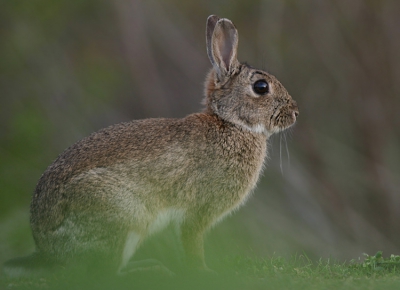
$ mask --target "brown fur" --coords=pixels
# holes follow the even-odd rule
[[[263,167],[269,136],[292,125],[295,121],[298,113],[297,106],[285,89],[274,76],[239,63],[236,58],[238,38],[236,29],[229,20],[210,16],[207,22],[207,50],[213,69],[209,72],[205,84],[205,112],[190,115],[182,119],[147,119],[114,125],[94,133],[78,142],[66,150],[49,166],[40,179],[34,193],[31,205],[31,226],[37,249],[35,257],[42,256],[49,260],[64,264],[84,257],[95,256],[120,270],[143,240],[158,228],[164,216],[175,217],[180,228],[182,242],[190,265],[198,269],[206,269],[203,251],[203,234],[209,227],[244,203],[255,186]],[[253,89],[253,84],[260,79],[267,81],[270,89],[269,94],[257,95]],[[135,248],[129,249],[129,236]]]

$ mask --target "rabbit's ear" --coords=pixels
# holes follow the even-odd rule
[[[237,58],[238,37],[238,33],[235,27],[231,21],[227,19],[219,19],[214,26],[213,24],[217,19],[210,15],[207,25],[207,29],[215,26],[211,37],[210,46],[208,43],[208,53],[210,60],[216,71],[219,79],[221,81],[226,77],[228,77],[234,73],[239,65]],[[207,35],[209,33],[207,30]]]
[[[210,60],[213,65],[215,63],[212,52],[212,38],[215,27],[217,23],[220,18],[218,16],[214,15],[210,15],[207,19],[206,30],[206,37],[207,53]]]

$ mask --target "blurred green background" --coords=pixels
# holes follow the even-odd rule
[[[239,59],[273,73],[283,83],[300,107],[300,115],[295,128],[285,135],[274,136],[270,143],[270,159],[257,189],[246,205],[210,232],[205,246],[208,259],[222,253],[229,255],[290,256],[300,252],[312,257],[333,257],[340,260],[348,260],[380,250],[387,254],[400,254],[400,156],[399,152],[400,102],[400,2],[395,0],[309,0],[297,1],[223,0],[201,1],[168,0],[158,1],[121,0],[101,1],[96,0],[22,1],[2,1],[0,18],[0,262],[17,255],[27,254],[35,249],[29,227],[29,205],[32,192],[41,174],[60,152],[81,138],[100,128],[119,122],[150,117],[181,117],[201,109],[204,76],[210,67],[205,48],[205,23],[208,15],[214,14],[231,19],[239,30]],[[167,236],[153,243],[153,251],[144,249],[138,256],[158,252],[170,252],[174,244]]]

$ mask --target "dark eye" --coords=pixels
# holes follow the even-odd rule
[[[264,80],[259,80],[254,83],[253,88],[254,92],[260,95],[263,95],[269,92],[269,87],[268,83]]]

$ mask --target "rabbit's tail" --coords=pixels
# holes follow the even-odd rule
[[[15,258],[7,261],[5,263],[3,266],[3,271],[6,276],[11,278],[34,277],[40,276],[44,276],[48,274],[56,267],[55,263],[50,261],[42,256],[38,251],[28,256]]]

